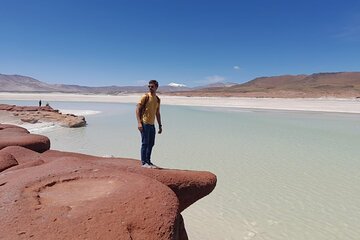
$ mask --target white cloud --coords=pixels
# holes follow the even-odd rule
[[[186,85],[185,84],[181,84],[172,82],[173,83],[169,83],[168,86],[175,87],[186,87]]]
[[[212,75],[214,76],[208,76],[204,78],[206,79],[202,80],[196,81],[197,83],[202,84],[209,84],[221,82],[223,82],[227,79],[225,77],[217,75]]]
[[[340,28],[331,28],[335,30],[334,35],[334,37],[341,39],[339,40],[352,41],[356,41],[356,42],[360,40],[360,15],[356,12],[353,13],[348,15],[347,18],[343,24]]]
[[[216,75],[212,75],[214,76],[209,76],[205,78],[207,80],[204,80],[208,83],[214,83],[221,82],[225,81],[225,77]]]
[[[352,25],[354,26],[349,26],[345,27],[339,32],[335,35],[338,38],[346,40],[355,41],[359,40],[360,38],[360,25]]]
[[[233,66],[233,69],[238,70],[240,70],[240,67],[238,66]]]
[[[141,86],[147,85],[148,83],[148,81],[146,80],[137,80],[136,83],[136,85]]]

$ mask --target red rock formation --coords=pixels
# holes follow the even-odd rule
[[[49,149],[50,147],[50,140],[45,136],[33,134],[29,134],[29,133],[26,129],[19,127],[0,124],[0,149],[1,149],[7,146],[22,146],[29,149],[33,150],[37,152],[43,152]]]
[[[4,152],[0,152],[0,172],[1,172],[11,167],[18,165],[18,163],[14,157],[14,156],[8,153]]]
[[[5,126],[0,124],[0,145],[4,147],[0,151],[0,239],[130,239],[165,240],[176,239],[183,240],[188,239],[185,229],[181,211],[212,191],[216,184],[216,176],[208,172],[188,171],[165,169],[145,169],[140,167],[140,162],[132,159],[114,158],[104,158],[82,154],[49,150],[43,152],[18,146],[11,146],[4,136],[8,136],[9,132],[20,132],[9,125]],[[1,168],[2,158],[15,160],[19,165]],[[33,135],[21,130],[23,134],[18,136],[19,141],[28,135]],[[38,144],[34,142],[32,146]]]
[[[0,110],[11,112],[14,116],[18,117],[21,121],[31,123],[35,123],[44,121],[47,122],[56,122],[63,126],[72,128],[77,127],[82,127],[86,125],[86,119],[82,116],[78,116],[71,114],[63,114],[59,112],[59,110],[54,109],[49,106],[38,107],[32,106],[18,106],[14,105],[0,104]]]

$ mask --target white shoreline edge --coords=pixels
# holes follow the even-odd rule
[[[212,107],[238,108],[245,109],[287,110],[300,111],[335,112],[336,113],[360,113],[360,99],[326,98],[253,98],[231,97],[197,97],[175,96],[160,95],[162,104],[167,105],[195,106]],[[40,98],[44,103],[54,101],[94,102],[115,103],[132,103],[136,104],[139,100],[142,94],[116,95],[89,95],[77,94],[55,93],[10,93],[4,92],[0,94],[0,100],[35,100],[35,105]]]
[[[100,111],[90,110],[86,110],[70,109],[59,109],[59,111],[63,114],[73,114],[79,116],[87,116],[92,115],[99,114],[102,112]]]

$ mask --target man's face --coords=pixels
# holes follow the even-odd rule
[[[155,84],[149,84],[148,87],[150,92],[152,93],[156,92],[157,88]]]

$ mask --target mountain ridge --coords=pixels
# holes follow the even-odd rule
[[[296,98],[330,97],[335,97],[356,98],[360,97],[360,72],[335,72],[333,73],[316,73],[308,75],[303,74],[297,75],[285,75],[266,77],[259,77],[245,83],[227,87],[222,87],[208,88],[199,90],[195,90],[191,92],[173,93],[176,95],[199,96],[216,96],[239,97],[263,97]]]
[[[213,96],[256,97],[360,97],[360,72],[325,72],[323,73],[272,76],[259,77],[241,84],[231,83],[218,83],[192,88],[180,85],[176,85],[160,86],[159,91],[161,93],[172,95],[195,96]],[[55,92],[74,93],[97,94],[110,94],[117,95],[121,94],[147,92],[147,86],[107,86],[93,87],[76,85],[56,84],[48,84],[31,77],[16,75],[10,75],[0,74],[0,92]]]

